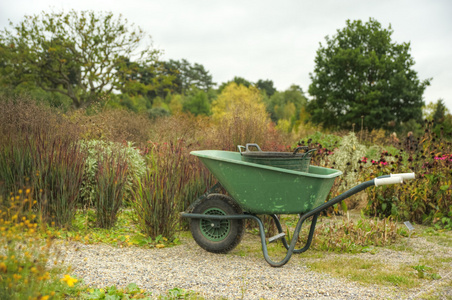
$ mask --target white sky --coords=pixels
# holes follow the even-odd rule
[[[411,54],[416,63],[414,67],[420,80],[434,78],[424,94],[425,102],[435,102],[441,97],[452,113],[452,0],[382,0],[378,1],[356,0],[273,0],[217,0],[167,0],[163,1],[147,0],[112,0],[108,1],[84,0],[0,0],[0,28],[8,27],[8,19],[16,24],[23,20],[24,15],[38,14],[42,11],[79,10],[111,11],[116,15],[122,14],[129,22],[139,26],[152,36],[155,47],[164,51],[163,60],[186,58],[191,63],[201,63],[211,74],[215,82],[219,84],[239,76],[254,82],[260,79],[271,79],[278,90],[285,90],[292,84],[298,84],[306,93],[311,82],[308,74],[314,70],[314,59],[320,43],[325,44],[325,35],[333,36],[337,29],[343,28],[347,19],[368,21],[370,17],[375,18],[386,28],[391,24],[394,31],[392,38],[396,43],[411,42]]]

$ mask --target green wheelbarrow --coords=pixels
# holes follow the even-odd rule
[[[239,152],[235,152],[215,150],[191,151],[192,155],[198,156],[202,162],[217,179],[217,183],[195,201],[190,206],[181,216],[190,219],[190,229],[193,237],[198,245],[209,252],[218,253],[227,253],[239,244],[244,234],[245,219],[252,219],[258,222],[263,254],[265,259],[272,267],[281,267],[289,261],[293,253],[302,253],[310,248],[318,216],[324,210],[349,197],[371,186],[376,186],[401,183],[405,180],[415,178],[414,173],[393,174],[382,176],[360,184],[326,202],[325,202],[336,177],[340,176],[342,171],[310,165],[308,172],[304,172],[262,164],[243,161]],[[256,215],[270,215],[274,221],[279,233],[267,240],[271,242],[280,239],[287,250],[285,258],[278,262],[272,261],[268,254],[263,221]],[[300,216],[291,241],[287,241],[277,214],[296,214]],[[312,220],[307,241],[302,249],[294,249],[304,221],[312,216]],[[230,196],[215,192],[222,186]]]

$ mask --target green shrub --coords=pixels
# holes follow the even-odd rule
[[[336,135],[332,134],[328,134],[317,131],[317,132],[313,134],[299,140],[298,143],[300,145],[304,145],[308,146],[315,145],[317,146],[319,144],[324,148],[332,150],[340,145],[341,143],[342,138]]]
[[[84,173],[84,177],[80,194],[82,204],[86,207],[92,207],[96,199],[98,185],[96,181],[96,176],[99,164],[104,157],[104,155],[110,156],[114,153],[122,153],[124,156],[124,160],[127,165],[126,181],[124,185],[124,189],[123,194],[125,199],[128,200],[134,187],[134,183],[135,177],[142,178],[146,172],[146,161],[137,148],[134,148],[130,142],[125,145],[117,143],[97,140],[81,141],[81,149],[87,153],[86,163]]]
[[[359,163],[365,155],[367,150],[365,146],[359,143],[357,138],[352,131],[350,134],[342,138],[340,146],[336,149],[335,149],[333,154],[329,156],[329,159],[332,163],[335,169],[339,170],[343,172],[340,183],[338,192],[340,193],[349,189],[359,184],[359,177],[358,175]]]

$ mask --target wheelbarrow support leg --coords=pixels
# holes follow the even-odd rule
[[[374,179],[360,184],[345,192],[337,196],[329,201],[306,213],[300,216],[297,224],[291,241],[289,247],[286,247],[288,251],[285,258],[278,262],[272,261],[268,255],[267,245],[266,244],[264,227],[262,221],[258,218],[254,216],[249,215],[258,222],[260,230],[261,239],[263,254],[265,259],[270,265],[274,267],[278,267],[282,266],[288,262],[294,252],[299,253],[306,251],[310,246],[313,236],[318,215],[324,210],[355,194],[371,186],[375,185]],[[313,220],[309,234],[307,244],[301,249],[295,250],[295,245],[298,240],[299,234],[301,230],[302,225],[307,218],[312,217],[310,216],[314,216]]]
[[[313,216],[307,241],[305,246],[301,249],[294,249],[293,253],[300,253],[304,252],[309,249],[310,246],[312,241],[318,216],[319,216],[320,213],[318,213]],[[270,215],[273,219],[277,228],[279,233],[283,233],[283,230],[281,224],[277,215],[273,214],[274,215]],[[287,250],[289,249],[289,245],[285,237],[282,237],[281,239],[284,246]]]

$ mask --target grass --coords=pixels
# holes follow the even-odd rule
[[[96,227],[96,213],[92,210],[81,211],[80,209],[76,214],[71,229],[63,229],[52,227],[48,228],[49,233],[61,239],[71,241],[76,241],[91,244],[103,243],[116,247],[127,247],[162,248],[175,245],[180,244],[178,237],[170,240],[162,236],[158,236],[153,239],[144,235],[137,230],[136,223],[136,216],[132,210],[124,210],[119,213],[116,224],[109,229],[100,228]]]
[[[337,277],[347,278],[354,281],[366,284],[378,284],[388,286],[396,286],[404,288],[412,288],[418,286],[418,280],[413,274],[413,269],[409,266],[392,266],[379,262],[357,257],[355,255],[346,257],[341,255],[324,258],[319,260],[312,260],[307,263],[311,269],[318,272],[327,273]]]

